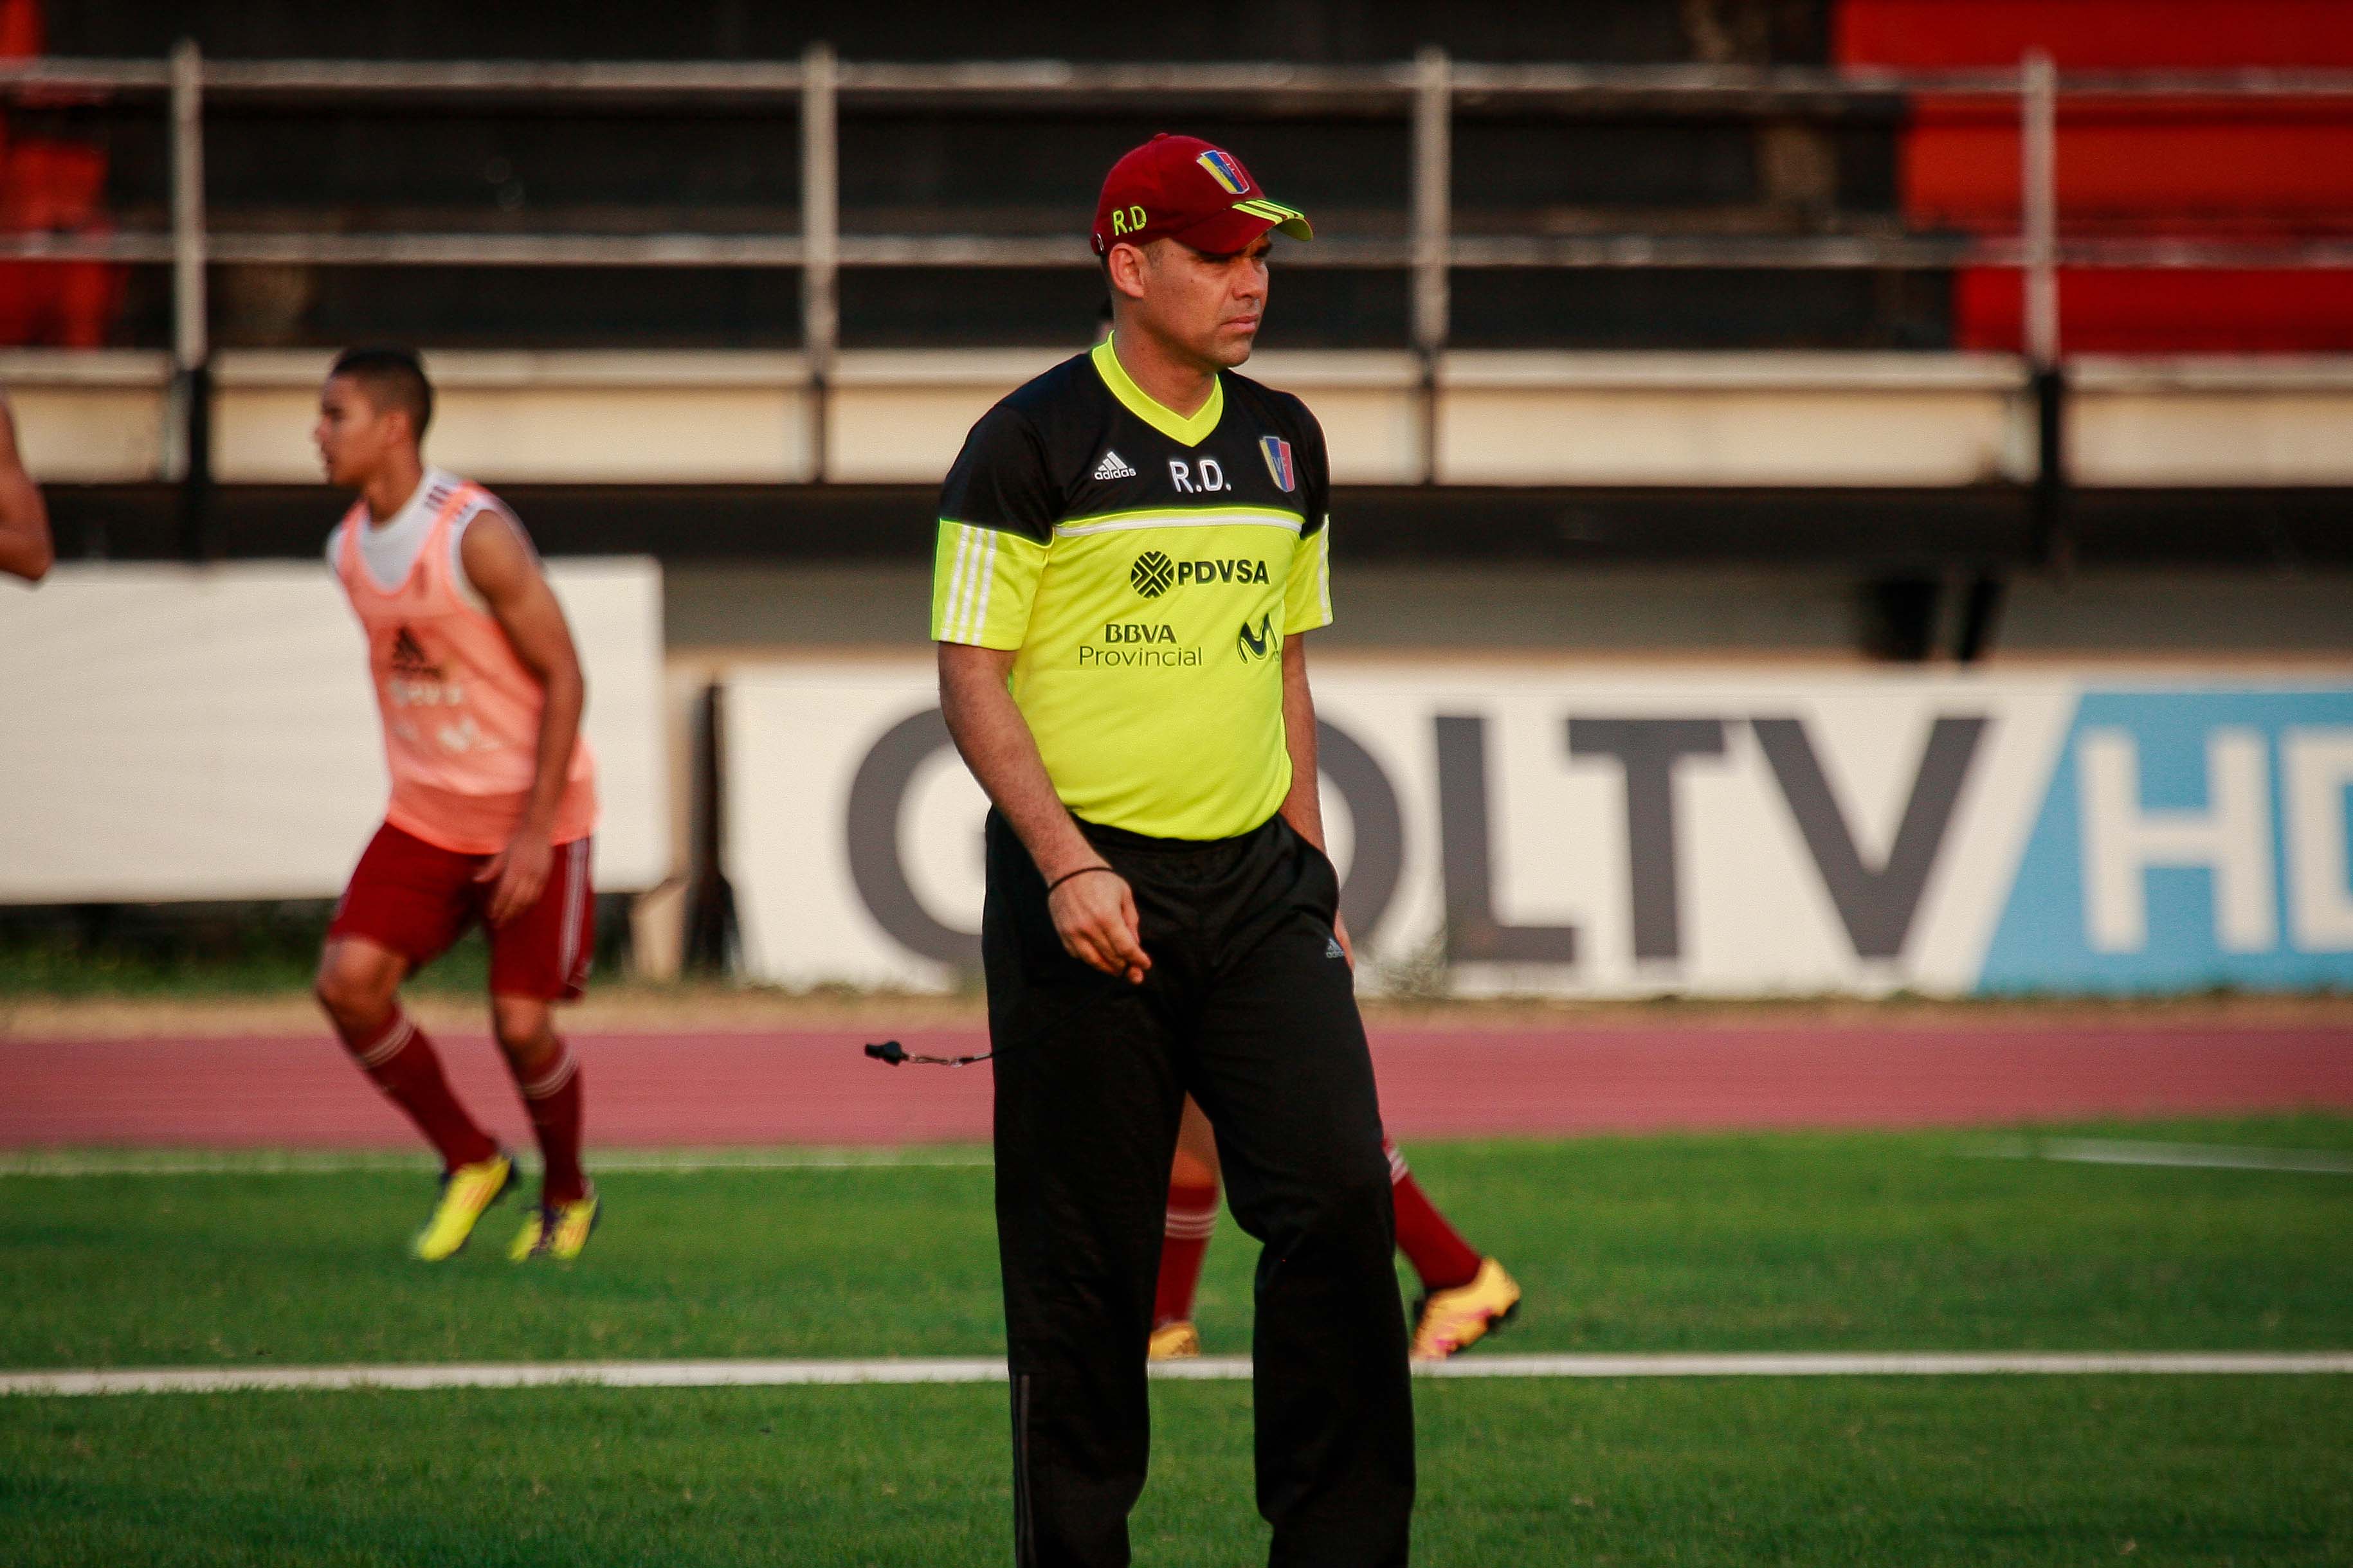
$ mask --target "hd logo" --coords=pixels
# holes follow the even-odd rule
[[[1271,580],[1265,562],[1243,559],[1174,562],[1162,551],[1151,550],[1139,556],[1131,568],[1130,584],[1140,595],[1154,599],[1172,587],[1193,584],[1269,584]]]

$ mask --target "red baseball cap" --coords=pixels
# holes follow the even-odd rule
[[[1145,244],[1166,237],[1208,255],[1229,255],[1242,250],[1271,229],[1301,240],[1313,239],[1312,226],[1299,211],[1269,199],[1236,157],[1202,139],[1162,133],[1123,156],[1112,168],[1102,190],[1092,232],[1093,251],[1105,256],[1114,243]]]

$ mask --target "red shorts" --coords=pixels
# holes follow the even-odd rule
[[[362,937],[400,954],[418,968],[448,948],[481,918],[494,884],[473,879],[493,857],[447,851],[388,824],[382,826],[364,851],[329,926],[329,938]],[[590,870],[591,839],[585,837],[554,847],[548,879],[535,904],[487,933],[491,951],[490,990],[494,994],[570,1001],[582,995],[593,957],[595,910]]]

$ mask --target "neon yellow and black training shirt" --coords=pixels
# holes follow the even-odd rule
[[[1282,712],[1281,651],[1284,638],[1330,623],[1327,462],[1321,428],[1299,398],[1225,372],[1198,412],[1183,417],[1149,398],[1129,377],[1107,341],[1010,393],[975,426],[943,488],[932,612],[934,639],[1016,651],[1010,686],[1061,800],[1081,819],[1150,836],[1200,840],[1234,837],[1258,827],[1279,809],[1292,781]]]

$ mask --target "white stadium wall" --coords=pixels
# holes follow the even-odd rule
[[[0,903],[335,897],[382,814],[388,786],[361,635],[323,563],[195,566],[63,565],[37,590],[0,586]],[[602,815],[596,844],[595,880],[606,890],[647,889],[669,876],[672,858],[663,735],[661,599],[659,565],[643,558],[553,562],[549,574],[582,649],[589,696],[585,731],[596,752]]]
[[[1253,376],[1307,397],[1326,427],[1335,479],[1342,484],[1805,486],[1957,486],[2031,477],[2035,410],[2027,364],[2012,356],[1911,352],[1572,353],[1466,351],[1442,354],[1433,368],[1393,351],[1268,351],[1250,363]],[[838,356],[821,399],[804,355],[754,350],[426,351],[440,396],[433,438],[437,459],[489,481],[706,483],[937,482],[975,417],[1065,351],[1032,349],[850,350]],[[2353,356],[2143,356],[2071,359],[2064,445],[2073,482],[2088,487],[2315,486],[2353,484]],[[0,349],[0,367],[30,468],[48,481],[130,482],[176,478],[185,468],[174,431],[170,357],[158,352]],[[214,361],[210,469],[226,483],[310,482],[318,473],[309,431],[325,351],[226,351]]]
[[[2353,680],[2043,675],[1748,673],[1347,663],[1318,672],[1326,809],[1367,985],[1588,995],[2173,992],[2226,984],[2254,990],[2353,986]],[[977,962],[983,798],[945,741],[926,662],[744,667],[725,683],[726,854],[751,976],[775,983],[943,987]]]

